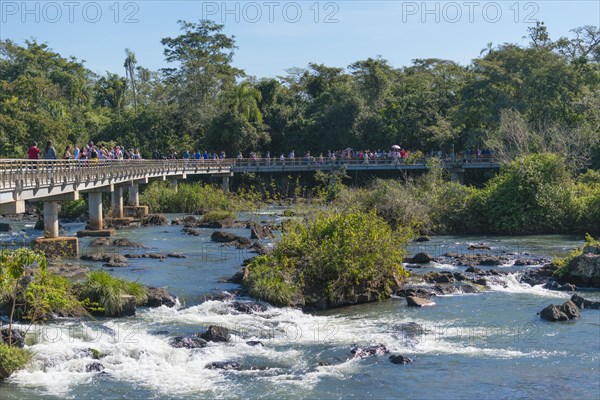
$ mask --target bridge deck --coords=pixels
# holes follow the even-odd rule
[[[361,159],[292,159],[278,160],[272,159],[176,160],[100,160],[96,161],[76,160],[0,160],[0,204],[21,200],[42,199],[46,197],[87,190],[98,190],[104,187],[153,178],[186,177],[186,175],[230,175],[234,173],[268,173],[323,170],[328,171],[344,168],[355,171],[410,170],[425,170],[429,168],[426,160],[421,159],[411,163],[396,159],[372,159],[367,162]],[[463,171],[467,169],[496,169],[500,167],[490,159],[476,159],[471,162],[459,161],[445,161],[441,163],[442,168],[457,171]]]

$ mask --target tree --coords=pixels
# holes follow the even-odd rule
[[[9,346],[12,345],[12,326],[17,300],[20,294],[19,290],[22,283],[20,280],[24,275],[27,269],[32,268],[39,268],[40,271],[46,271],[47,262],[43,253],[34,251],[26,248],[20,248],[16,250],[2,250],[0,253],[0,286],[8,286],[7,295],[10,296],[12,304],[9,318],[8,341]]]
[[[130,81],[132,90],[134,105],[134,110],[137,115],[137,103],[135,73],[135,65],[137,62],[135,55],[136,54],[129,49],[125,49],[126,57],[124,65],[126,72],[126,77],[128,77]]]
[[[235,85],[236,78],[243,75],[243,71],[233,67],[231,63],[235,46],[234,38],[221,33],[223,26],[207,20],[202,20],[198,23],[179,21],[183,33],[175,38],[169,37],[162,39],[161,43],[165,46],[164,53],[167,62],[176,63],[178,67],[163,70],[172,89],[173,100],[179,104],[178,116],[182,118],[184,130],[200,139],[213,118],[218,114],[217,104],[222,93],[232,89]]]

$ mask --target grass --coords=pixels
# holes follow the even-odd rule
[[[106,316],[114,316],[119,314],[122,310],[124,305],[122,296],[127,295],[133,295],[136,299],[136,304],[143,304],[147,298],[147,292],[145,287],[141,284],[114,277],[107,272],[103,271],[95,271],[90,273],[86,281],[82,282],[80,297],[85,304],[89,306],[94,305],[92,311],[103,311]]]

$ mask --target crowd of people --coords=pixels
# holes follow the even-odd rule
[[[448,154],[441,151],[431,151],[425,154],[419,151],[414,153],[407,149],[395,145],[389,150],[356,150],[352,148],[323,152],[317,156],[313,156],[310,151],[305,152],[302,161],[308,164],[323,164],[327,162],[336,162],[344,160],[361,160],[366,164],[373,161],[386,160],[395,163],[403,163],[411,159],[423,159],[433,157],[447,160],[468,162],[481,159],[490,159],[493,151],[489,149],[472,149],[468,147],[463,151]],[[91,140],[88,144],[80,147],[75,144],[73,148],[67,145],[60,159],[88,160],[92,161],[105,160],[143,159],[138,149],[127,149],[123,146],[118,145],[110,146],[100,143],[96,145]],[[164,153],[157,149],[152,154],[153,159],[213,160],[222,160],[226,158],[225,151],[215,152],[197,150],[193,153],[188,150],[183,150],[180,154],[176,152]],[[263,159],[267,164],[284,163],[288,160],[297,160],[296,150],[291,150],[287,155],[282,153],[277,157],[272,157],[269,150],[263,154],[259,152],[252,152],[246,157],[240,151],[235,159],[239,162],[248,161],[253,163]],[[53,145],[52,141],[48,141],[42,152],[35,142],[27,151],[26,159],[42,159],[53,160],[58,159],[57,152]]]
[[[107,160],[142,159],[139,149],[127,149],[123,146],[115,145],[111,147],[101,143],[96,146],[92,140],[86,145],[79,146],[77,145],[71,146],[67,145],[60,159],[69,160],[86,160],[90,161]],[[27,151],[26,158],[33,160],[39,159],[52,160],[59,159],[55,148],[52,141],[48,141],[42,152],[35,141]]]

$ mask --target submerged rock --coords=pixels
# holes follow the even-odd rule
[[[205,366],[206,369],[214,369],[233,370],[240,370],[241,368],[240,364],[236,362],[232,361],[226,361],[224,362],[213,362]]]
[[[366,358],[375,355],[379,356],[384,355],[389,353],[389,350],[382,344],[378,344],[380,345],[369,346],[365,348],[362,348],[356,345],[351,348],[351,352],[354,356],[354,358]]]
[[[569,283],[562,285],[555,281],[553,281],[546,283],[543,287],[544,289],[560,291],[567,291],[574,292],[576,289],[575,285],[569,284]]]
[[[175,348],[184,348],[191,349],[202,348],[207,346],[207,341],[201,338],[195,337],[176,337],[171,340],[170,345]]]
[[[231,336],[228,328],[223,327],[215,325],[211,325],[206,332],[200,335],[200,337],[207,341],[218,342],[228,342]]]
[[[554,272],[558,269],[556,266],[550,263],[538,268],[531,268],[526,270],[519,279],[520,283],[526,283],[532,286],[547,284],[553,277]]]
[[[416,254],[411,258],[408,258],[407,261],[409,263],[420,264],[424,264],[429,263],[434,260],[433,259],[429,254],[421,252]]]
[[[470,244],[468,247],[468,250],[491,250],[490,246],[487,245],[483,243],[478,243],[474,244]]]
[[[85,368],[85,371],[89,373],[92,372],[102,372],[106,369],[105,368],[102,363],[96,362],[92,362],[94,363],[87,364]]]
[[[182,229],[182,232],[188,235],[193,236],[200,236],[200,232],[195,229],[187,227],[186,227]]]
[[[405,365],[413,362],[411,358],[401,355],[393,355],[389,357],[389,359],[390,361],[395,364],[400,364]]]
[[[263,304],[254,302],[240,302],[236,301],[231,303],[231,307],[235,310],[243,313],[250,314],[258,312],[263,312],[267,310],[267,306]]]
[[[413,296],[408,296],[407,298],[406,296],[407,304],[410,307],[421,307],[432,306],[436,304],[432,301],[432,300],[424,298]]]
[[[427,236],[420,236],[415,239],[414,238],[414,242],[425,242],[430,241],[430,238]]]
[[[246,341],[246,344],[250,346],[264,346],[262,342],[257,340],[249,340],[251,341]]]
[[[230,245],[234,245],[239,248],[248,248],[252,247],[253,243],[250,239],[228,232],[220,231],[214,231],[211,236],[211,240],[220,243],[224,243]]]
[[[600,309],[600,301],[596,301],[596,302],[588,300],[577,294],[574,294],[570,299],[573,303],[577,305],[579,309],[585,309],[583,308],[592,309]]]

